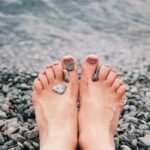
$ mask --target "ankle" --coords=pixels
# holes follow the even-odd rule
[[[79,142],[81,149],[92,150],[92,149],[97,150],[101,149],[106,150],[115,150],[115,147],[114,140],[113,136],[112,136],[108,134],[103,132],[101,135],[96,134],[98,133],[94,134],[81,134],[79,137]]]

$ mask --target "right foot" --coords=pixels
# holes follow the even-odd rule
[[[77,65],[76,61],[71,56],[67,56],[61,61],[63,62],[59,63],[53,64],[45,69],[44,72],[39,75],[37,79],[35,79],[34,84],[34,88],[33,95],[32,99],[35,110],[37,125],[39,130],[40,140],[40,149],[43,150],[66,150],[75,149],[77,144],[77,136],[78,132],[77,123],[77,108],[78,88],[78,84]],[[63,79],[63,68],[66,68],[66,62],[70,61],[74,62],[74,71],[69,71],[70,82],[65,82]],[[52,90],[53,84],[63,84],[67,86],[65,93],[61,95],[56,93]]]
[[[92,79],[97,66],[99,65],[99,61],[97,57],[92,55],[93,56],[88,56],[85,60],[82,65],[82,72],[80,84],[80,94],[79,98],[80,102],[79,123],[79,133],[80,131],[79,141],[81,148],[81,149],[92,150],[101,150],[99,149],[106,150],[114,150],[115,148],[113,138],[115,132],[117,127],[119,118],[124,102],[123,96],[125,92],[125,86],[122,81],[117,75],[117,74],[110,66],[106,65],[102,65],[99,74],[99,80],[97,81],[93,81]]]

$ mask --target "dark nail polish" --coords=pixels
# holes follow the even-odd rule
[[[96,64],[97,63],[97,59],[93,58],[88,58],[87,61],[89,64]]]

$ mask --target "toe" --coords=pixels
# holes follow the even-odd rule
[[[126,89],[125,85],[121,85],[117,90],[117,94],[120,98],[121,97],[125,94]]]
[[[108,65],[102,65],[101,70],[100,68],[99,79],[102,80],[106,80],[106,79],[108,75],[111,70],[111,67]]]
[[[97,56],[93,55],[88,55],[85,59],[82,64],[82,75],[81,79],[92,80],[97,67],[99,64],[99,58],[98,60]]]
[[[121,86],[123,82],[121,78],[116,78],[112,86],[113,91],[114,90],[117,90],[120,86],[120,84]]]
[[[63,77],[63,73],[61,64],[59,63],[55,63],[52,65],[55,77],[56,80],[61,81],[62,81]]]
[[[34,81],[33,85],[36,92],[38,92],[38,93],[42,91],[43,87],[41,82],[37,77]]]
[[[62,59],[61,63],[62,67],[63,68],[65,72],[66,69],[69,75],[69,80],[72,81],[77,81],[78,79],[78,71],[77,62],[75,58],[69,55],[67,56],[66,56]]]
[[[48,86],[48,80],[45,74],[39,74],[38,78],[41,82],[44,89],[46,89]]]
[[[116,72],[112,70],[113,71],[110,71],[107,77],[106,81],[109,86],[111,86],[116,78],[117,77],[117,73]]]
[[[54,79],[54,73],[52,67],[51,65],[51,67],[47,67],[45,70],[45,73],[48,80],[49,84],[53,83]]]

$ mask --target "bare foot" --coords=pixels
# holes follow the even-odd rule
[[[68,150],[75,149],[77,144],[77,131],[78,133],[77,124],[77,106],[78,88],[77,65],[77,64],[74,58],[70,56],[65,56],[61,63],[55,63],[47,67],[46,68],[38,77],[34,82],[34,88],[33,95],[32,99],[35,110],[37,124],[38,126],[40,138],[40,149],[43,150]],[[66,62],[68,61],[72,61],[75,65],[74,70],[69,72],[70,82],[65,82],[63,79],[63,68],[66,68]],[[55,93],[52,89],[53,85],[58,84],[62,84],[67,86],[67,88],[64,94],[59,94]]]
[[[80,83],[80,101],[79,124],[79,134],[80,132],[79,141],[80,145],[82,149],[91,150],[101,150],[99,149],[106,150],[114,150],[115,148],[113,138],[115,132],[117,127],[119,118],[124,102],[123,96],[125,92],[125,86],[121,78],[117,76],[117,74],[110,66],[106,65],[102,65],[99,74],[99,80],[94,82],[92,79],[96,68],[99,64],[98,58],[95,56],[91,55],[86,58],[82,65],[82,75]]]

